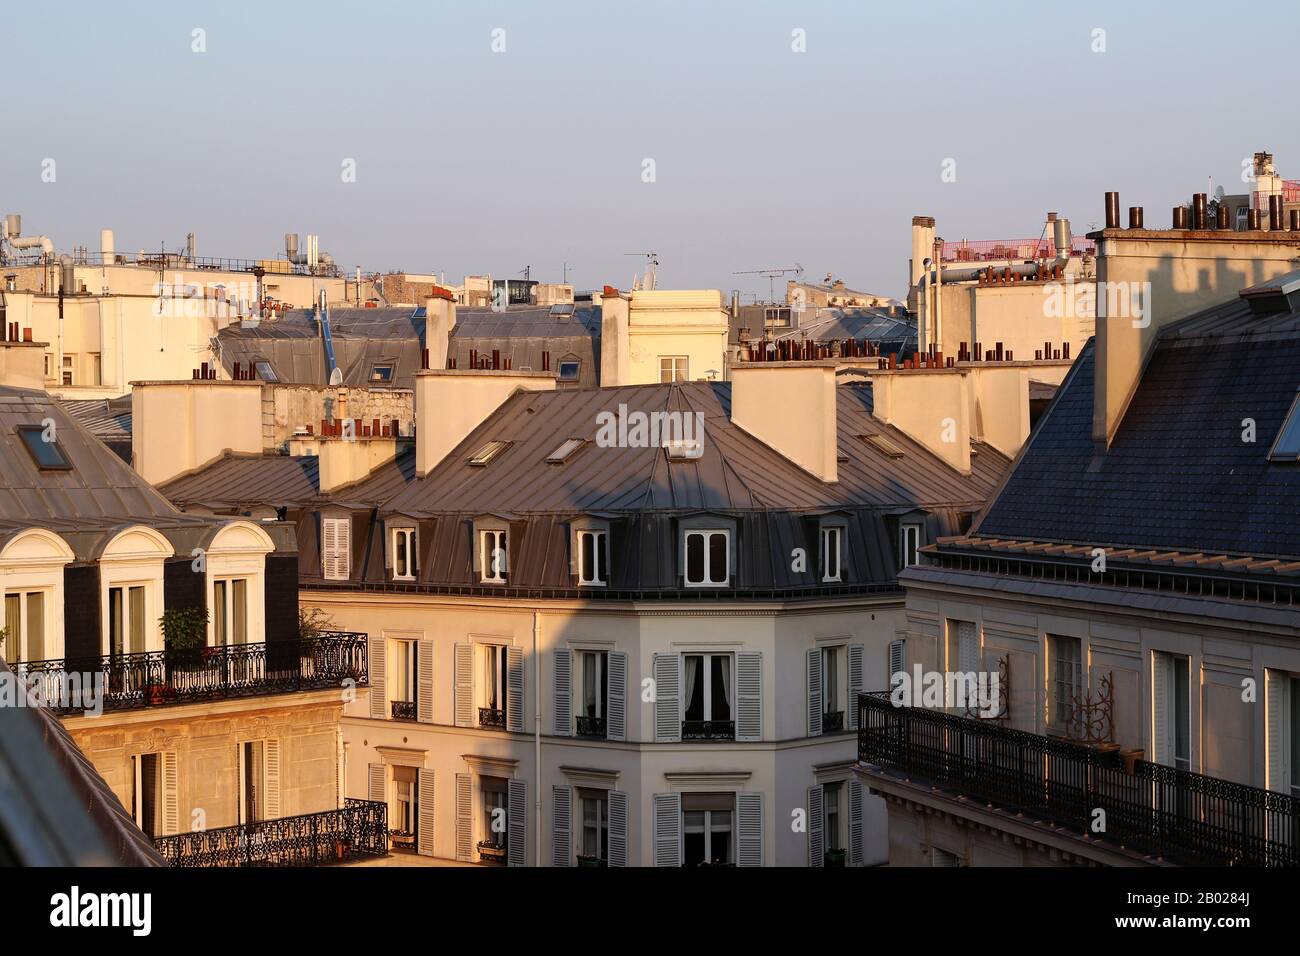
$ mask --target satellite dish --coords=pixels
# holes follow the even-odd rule
[[[340,368],[336,367],[331,373],[329,383],[330,387],[340,387],[343,383],[343,376]]]

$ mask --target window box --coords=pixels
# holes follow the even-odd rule
[[[480,861],[494,865],[505,865],[507,858],[507,846],[497,844],[490,841],[480,841],[477,845]]]
[[[824,713],[822,719],[822,731],[824,734],[828,733],[841,732],[844,728],[844,710]]]
[[[682,739],[700,739],[735,740],[735,722],[730,720],[684,720],[682,726]]]

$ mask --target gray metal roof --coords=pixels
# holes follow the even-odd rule
[[[131,395],[110,399],[75,400],[63,399],[60,403],[98,439],[106,445],[125,462],[130,464],[132,459],[132,416]]]

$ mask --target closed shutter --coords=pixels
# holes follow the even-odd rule
[[[368,767],[368,799],[375,802],[387,803],[387,770],[384,764],[370,763]]]
[[[322,569],[324,577],[331,580],[346,580],[350,578],[351,555],[351,520],[346,518],[323,518],[322,523]]]
[[[1277,671],[1269,669],[1265,671],[1266,739],[1267,768],[1266,773],[1266,789],[1284,793],[1290,793],[1292,769],[1289,765],[1291,746],[1290,737],[1291,719],[1290,710],[1295,704],[1290,698],[1287,676]]]
[[[859,705],[859,698],[865,689],[865,661],[863,644],[850,644],[847,649],[848,665],[848,700],[846,705],[848,720],[847,725],[850,730],[858,729]]]
[[[659,742],[679,742],[681,738],[681,717],[679,700],[681,680],[681,658],[676,654],[656,654],[653,659],[655,702],[655,740]]]
[[[436,818],[435,807],[435,771],[430,769],[419,769],[417,774],[418,790],[418,816],[417,853],[430,857],[434,855]]]
[[[762,740],[762,654],[757,652],[737,653],[737,708],[736,741],[753,742]]]
[[[763,865],[763,831],[762,792],[741,792],[737,796],[738,836],[737,841],[737,865],[741,867],[756,867]]]
[[[282,815],[281,804],[281,751],[279,739],[269,739],[264,742],[265,754],[265,770],[266,792],[265,810],[268,819],[277,819]]]
[[[979,644],[976,626],[973,622],[960,621],[957,628],[958,634],[958,669],[963,673],[969,673],[976,672],[979,667]]]
[[[471,727],[475,725],[474,677],[474,645],[470,643],[457,643],[454,651],[455,724],[459,727]]]
[[[571,828],[571,812],[572,792],[569,787],[552,786],[552,815],[553,819],[552,854],[552,864],[557,867],[569,867],[572,853]]]
[[[457,774],[455,779],[456,803],[456,860],[468,862],[472,860],[473,843],[472,830],[472,778],[470,774]]]
[[[652,801],[653,813],[653,834],[655,867],[681,867],[681,802],[679,793],[662,793],[653,795]]]
[[[370,691],[370,717],[381,719],[388,717],[388,705],[386,687],[387,641],[383,636],[369,636],[367,642],[368,652],[368,675]]]
[[[525,781],[512,779],[508,783],[507,799],[508,851],[508,865],[512,867],[527,866],[527,785]]]
[[[1160,652],[1154,652],[1153,659],[1152,720],[1153,752],[1155,763],[1170,765],[1172,756],[1169,740],[1168,706],[1170,697],[1169,658]]]
[[[626,739],[627,658],[626,652],[610,651],[607,660],[607,701],[608,709],[606,720],[607,739],[613,741],[622,741]]]
[[[554,682],[554,733],[558,736],[569,736],[571,732],[572,718],[572,651],[567,648],[553,650]]]
[[[163,833],[170,835],[179,834],[179,825],[178,765],[176,752],[165,752],[161,755],[162,769],[162,813]]]
[[[807,650],[807,715],[808,737],[818,736],[822,733],[823,719],[822,684],[822,648],[815,647]]]
[[[823,826],[823,791],[821,785],[814,785],[808,788],[807,812],[808,862],[809,867],[823,867],[825,854]]]
[[[613,867],[626,867],[628,863],[628,796],[626,792],[618,791],[608,791],[608,866]]]
[[[862,866],[865,862],[864,823],[865,811],[865,788],[862,783],[856,780],[851,780],[848,787],[849,793],[849,866]]]
[[[426,639],[418,641],[417,652],[418,657],[417,664],[418,679],[417,698],[417,718],[419,722],[432,723],[434,718],[434,642]]]
[[[513,732],[524,732],[524,674],[522,648],[512,646],[507,648],[507,712],[506,716],[507,730]]]
[[[334,561],[338,549],[336,519],[323,518],[321,522],[321,567],[323,577],[327,579],[337,579],[337,569]]]
[[[892,689],[894,676],[904,671],[906,666],[905,640],[895,640],[889,644],[889,685]]]

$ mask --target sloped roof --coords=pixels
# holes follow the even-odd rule
[[[131,398],[130,394],[112,399],[73,400],[65,399],[61,400],[62,405],[98,439],[126,463],[130,465],[132,458],[132,415]]]

